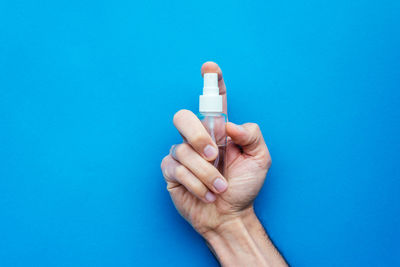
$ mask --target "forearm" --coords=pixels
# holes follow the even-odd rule
[[[254,213],[253,209],[249,209],[243,216],[236,218],[225,223],[219,227],[215,231],[211,231],[204,235],[211,248],[221,264],[224,266],[287,266],[284,260],[269,239],[261,224]]]
[[[250,234],[267,261],[271,266],[288,266],[287,264],[268,236],[264,228],[261,223],[258,219],[252,207],[251,210],[242,218]]]

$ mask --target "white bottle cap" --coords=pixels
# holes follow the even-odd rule
[[[215,112],[222,113],[223,109],[223,104],[222,97],[219,93],[218,82],[218,74],[216,73],[205,73],[204,76],[204,82],[203,95],[200,95],[199,102],[199,111],[202,112]]]

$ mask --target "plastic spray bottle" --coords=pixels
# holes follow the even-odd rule
[[[223,99],[221,95],[219,95],[218,80],[218,73],[204,73],[204,80],[203,95],[200,95],[199,102],[199,112],[200,112],[198,116],[203,125],[209,133],[213,141],[217,144],[218,148],[218,155],[213,164],[223,175],[225,170],[225,159],[227,138],[226,135],[226,129],[227,115],[223,113]]]

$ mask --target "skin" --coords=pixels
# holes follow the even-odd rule
[[[228,137],[228,142],[226,150],[226,167],[223,175],[213,166],[212,162],[217,156],[217,147],[200,121],[190,110],[180,110],[174,115],[173,123],[184,139],[182,144],[172,146],[170,153],[162,160],[161,167],[165,179],[167,183],[167,188],[176,207],[180,214],[193,226],[195,230],[205,238],[210,248],[223,266],[288,266],[270,240],[254,212],[253,203],[263,184],[268,170],[271,165],[271,158],[258,124],[252,123],[237,125],[230,122],[226,124],[226,133]],[[218,73],[220,93],[223,97],[223,103],[224,113],[227,114],[227,101],[226,89],[221,70],[217,64],[212,62],[205,62],[200,70],[202,74],[210,72]]]

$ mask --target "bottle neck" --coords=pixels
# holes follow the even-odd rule
[[[225,116],[227,115],[221,112],[204,112],[200,111],[199,113],[203,115],[204,116],[219,116],[223,115],[221,116]]]

